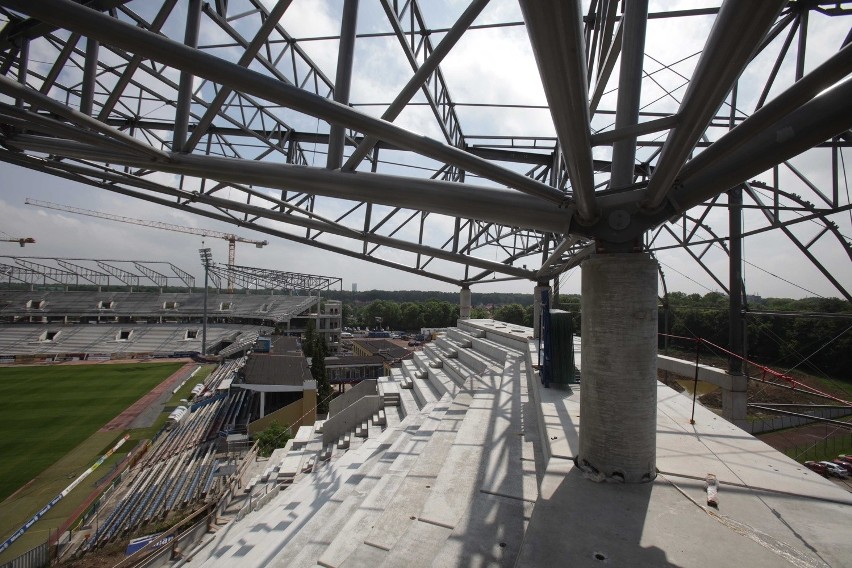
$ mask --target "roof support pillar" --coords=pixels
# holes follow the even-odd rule
[[[187,70],[182,70],[180,76],[172,149],[176,152],[181,151],[186,141],[190,111],[193,81],[194,77],[192,73]],[[197,48],[201,10],[201,0],[188,0],[184,44],[189,47]]]
[[[471,292],[470,287],[466,285],[461,288],[460,293],[460,319],[470,319],[471,309]]]
[[[638,122],[648,5],[648,0],[635,0],[626,3],[621,54],[621,64],[619,76],[619,87],[615,123],[615,130],[635,126]],[[636,137],[632,136],[616,141],[613,146],[610,188],[620,188],[632,185],[635,171]]]
[[[730,236],[729,243],[729,347],[731,352],[740,356],[744,356],[744,333],[742,267],[742,187],[738,186],[728,191]],[[747,405],[747,380],[743,373],[742,361],[739,357],[729,356],[728,372],[731,376],[731,389],[722,389],[723,418],[742,428],[749,426],[746,419]]]
[[[343,9],[336,76],[334,90],[334,101],[345,105],[349,104],[354,53],[354,47],[357,23],[358,0],[346,0]],[[329,144],[327,158],[327,168],[332,169],[339,169],[342,164],[345,141],[345,127],[341,124],[331,123],[330,128]]]
[[[578,465],[594,481],[610,480],[631,483],[647,482],[655,478],[657,363],[657,262],[644,253],[597,254],[582,263],[582,303],[581,325],[583,331],[581,340],[582,384],[580,403],[581,415]]]
[[[87,115],[91,115],[92,113],[97,72],[97,68],[99,48],[99,42],[89,37],[86,42],[84,70],[81,91],[80,112]]]

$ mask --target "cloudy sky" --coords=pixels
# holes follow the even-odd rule
[[[0,243],[0,254],[53,257],[168,261],[199,277],[201,273],[197,249],[209,245],[217,262],[226,262],[228,243],[221,240],[103,220],[24,205],[26,197],[124,216],[233,233],[249,239],[271,240],[263,249],[237,243],[236,264],[342,277],[344,289],[428,289],[454,291],[454,286],[210,220],[6,164],[0,163],[0,207],[4,213],[0,238],[34,237],[38,243],[21,249],[14,243]],[[441,66],[453,99],[459,103],[496,103],[504,105],[546,105],[526,31],[521,25],[469,31]],[[673,22],[653,19],[649,25],[644,71],[654,78],[643,83],[643,109],[654,112],[675,112],[712,22],[712,17],[694,17]],[[745,243],[747,291],[764,296],[838,296],[835,288],[794,248],[775,232],[748,238]],[[395,37],[368,37],[357,40],[351,100],[360,111],[379,116],[385,108],[365,103],[388,103],[411,74]],[[337,40],[315,39],[339,34],[340,2],[294,1],[281,23],[309,55],[332,80],[336,74]],[[457,109],[466,137],[472,138],[528,132],[542,138],[555,136],[547,109],[496,109],[461,105]],[[658,255],[670,290],[704,293],[720,289],[684,251],[670,250]],[[848,31],[848,24],[813,15],[810,26],[815,32],[805,71],[835,51]],[[450,27],[467,2],[448,0],[444,2],[421,2],[428,24],[434,28]],[[402,127],[438,139],[441,135],[430,112],[424,106],[412,106],[394,122]],[[821,259],[848,288],[852,281],[850,262],[841,247],[819,242],[815,246]],[[361,0],[357,32],[367,34],[390,30],[378,2]],[[522,17],[516,2],[493,0],[475,23],[520,22]],[[814,183],[828,184],[831,176],[824,159],[795,163]],[[727,283],[727,256],[718,246],[704,251],[703,261]],[[501,282],[476,286],[473,291],[532,291],[532,282]],[[296,114],[287,116],[288,123],[305,131],[327,132],[327,124]],[[226,42],[222,30],[202,22],[200,45],[208,46]],[[760,82],[773,63],[769,53],[743,76],[743,81]],[[562,278],[563,292],[579,292],[580,272],[577,268]],[[651,11],[696,6],[696,2],[651,2]],[[742,88],[738,107],[747,110],[757,97],[756,91]],[[325,154],[305,146],[310,165],[324,166]],[[846,236],[852,234],[852,221],[847,213],[834,219]],[[181,37],[181,18],[173,18],[164,30],[174,37]],[[777,84],[791,81],[791,65],[785,65]],[[606,94],[601,106],[611,107],[615,93]],[[610,126],[603,118],[592,126],[600,130]],[[596,157],[609,159],[608,150],[597,148]],[[725,210],[711,214],[724,223]],[[43,65],[49,66],[50,54],[45,51]],[[443,35],[438,32],[431,38],[435,45]],[[38,66],[40,54],[31,55]],[[798,179],[792,183],[808,188]],[[410,175],[401,165],[400,174]]]

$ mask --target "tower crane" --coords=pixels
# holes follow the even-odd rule
[[[36,242],[34,238],[30,237],[23,237],[21,238],[0,238],[0,241],[5,242],[15,242],[19,243],[22,248],[27,244],[33,244]]]
[[[119,215],[101,212],[65,205],[25,198],[25,204],[93,217],[161,229],[197,235],[205,237],[219,238],[228,241],[229,245],[228,260],[228,268],[232,269],[235,263],[235,242],[254,244],[258,249],[269,244],[266,240],[261,241],[249,239],[229,233],[207,229],[188,227],[157,221],[131,218]],[[234,282],[229,269],[228,286],[229,293],[233,291]],[[31,239],[25,242],[35,242]]]

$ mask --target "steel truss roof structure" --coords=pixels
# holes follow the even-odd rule
[[[211,263],[208,268],[210,276],[217,288],[222,288],[222,280],[235,283],[245,290],[274,290],[296,292],[318,292],[331,289],[335,285],[342,286],[342,278],[280,271],[254,267],[238,266],[230,266],[222,264]]]
[[[34,257],[8,256],[0,255],[0,283],[15,284],[79,286],[128,286],[153,285],[162,288],[170,286],[192,288],[196,285],[195,278],[186,271],[169,262],[161,261]],[[209,266],[209,275],[215,287],[221,289],[223,280],[227,282],[230,278],[244,290],[270,290],[296,292],[311,292],[331,290],[334,285],[342,286],[342,278],[280,271],[244,266],[230,266],[226,264],[211,262]]]
[[[522,0],[515,2],[474,0],[466,6],[410,0],[353,0],[331,3],[249,0],[0,0],[0,11],[7,21],[0,32],[0,160],[338,253],[462,286],[508,278],[544,282],[575,266],[590,252],[685,249],[718,287],[729,289],[704,258],[733,239],[773,231],[787,242],[791,257],[805,258],[848,300],[852,202],[846,178],[852,120],[850,2],[817,0],[740,2],[669,12],[646,0]],[[465,61],[474,45],[501,46],[509,37],[517,49]],[[312,32],[305,9],[336,21],[332,34]],[[510,85],[517,100],[502,95]]]
[[[191,288],[195,286],[195,277],[170,262],[126,259],[94,259],[72,258],[27,257],[0,255],[0,280],[8,284],[23,284],[53,286],[124,286],[133,287],[154,285],[161,288],[174,286]]]

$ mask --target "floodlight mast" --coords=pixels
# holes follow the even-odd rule
[[[208,281],[209,269],[212,258],[211,249],[209,248],[201,248],[199,250],[200,258],[204,267],[205,278],[204,285],[203,317],[202,328],[202,356],[206,356],[207,344],[208,301]]]
[[[158,221],[138,219],[49,202],[26,198],[25,204],[93,217],[149,227],[197,235],[207,237],[219,238],[229,242],[228,264],[229,269],[234,269],[235,262],[235,243],[238,242],[254,244],[258,249],[269,244],[267,240],[262,241],[245,238],[229,233],[208,229],[182,226]],[[234,280],[229,270],[228,283],[228,292],[233,294],[234,286]]]

